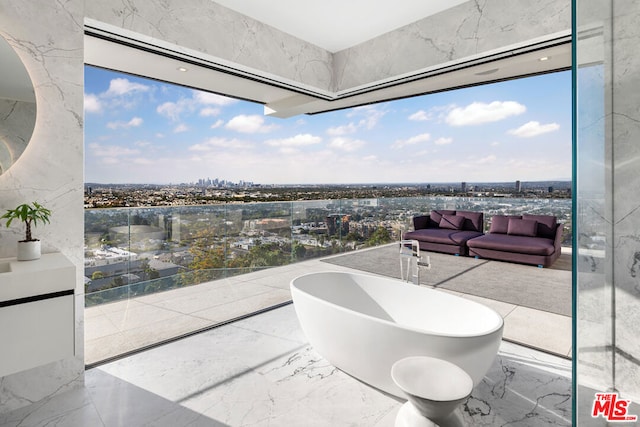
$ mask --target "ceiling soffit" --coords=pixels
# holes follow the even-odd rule
[[[339,90],[329,90],[271,73],[267,70],[253,68],[236,62],[138,33],[93,19],[87,18],[85,24],[86,39],[95,41],[85,45],[86,61],[89,64],[145,76],[259,102],[266,104],[265,113],[280,117],[286,117],[296,114],[316,112],[413,95],[397,88],[408,88],[416,94],[442,90],[442,84],[451,84],[453,88],[524,75],[568,68],[571,64],[570,53],[566,47],[571,39],[570,30],[559,31],[523,42],[437,63],[407,72],[391,73],[366,83],[343,88]],[[528,71],[520,67],[510,75],[487,73],[487,64],[501,63],[494,68],[508,70],[507,64],[514,58],[539,51],[541,57],[549,49],[554,49],[559,46],[565,46],[560,59],[556,50],[554,59],[543,66],[536,64]],[[175,72],[177,62],[209,73],[182,73],[179,78]],[[139,52],[128,56],[125,62],[119,56],[118,49]],[[354,68],[367,70],[366,63],[372,59],[361,54],[361,65]],[[338,81],[340,72],[334,63],[333,76],[334,82]],[[94,48],[108,42],[111,48],[106,50]],[[442,78],[453,74],[459,77],[454,79]],[[158,72],[164,67],[168,67],[169,72]],[[435,84],[419,84],[435,80]],[[375,68],[379,64],[372,64],[370,68]],[[357,48],[362,53],[362,45]]]

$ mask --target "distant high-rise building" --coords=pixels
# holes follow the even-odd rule
[[[350,215],[333,214],[326,217],[325,221],[327,226],[328,235],[337,235],[339,232],[341,236],[346,236],[349,232],[349,225]]]
[[[515,186],[516,192],[522,192],[522,186],[521,181],[517,180],[515,183]]]
[[[554,189],[554,188],[553,186],[549,186],[548,188],[548,192],[551,193],[553,193]]]
[[[467,191],[467,184],[466,182],[462,182],[461,185],[461,192],[463,192],[463,193]]]

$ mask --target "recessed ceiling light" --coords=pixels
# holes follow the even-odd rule
[[[181,67],[183,66],[177,68],[177,70],[181,72],[186,72],[189,70],[185,67]]]
[[[544,57],[539,58],[539,61],[546,61],[550,58],[546,56]]]

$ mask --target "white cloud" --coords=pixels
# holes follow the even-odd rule
[[[137,141],[133,144],[138,147],[147,147],[152,145],[151,142],[147,141]]]
[[[350,152],[356,151],[365,145],[365,142],[361,140],[357,140],[349,138],[337,137],[332,139],[328,146],[331,148],[338,149],[343,151]]]
[[[459,107],[453,108],[446,117],[446,121],[449,125],[458,126],[475,125],[492,122],[499,121],[511,116],[522,114],[526,111],[526,107],[518,102],[512,101],[495,101],[488,104],[487,103],[475,102],[463,108]]]
[[[131,93],[140,92],[146,92],[150,90],[150,86],[138,83],[132,82],[127,79],[123,78],[117,78],[110,81],[109,89],[103,94],[106,96],[119,96],[126,95]]]
[[[203,117],[213,117],[219,115],[221,111],[220,107],[235,103],[237,100],[219,95],[210,93],[193,90],[191,98],[185,98],[174,101],[167,101],[160,105],[156,109],[157,113],[174,121],[178,121],[182,114],[188,113],[192,114],[199,109],[199,115]],[[204,108],[200,108],[204,105]],[[211,107],[213,105],[217,107]]]
[[[102,104],[100,100],[97,95],[91,94],[84,94],[84,111],[87,113],[98,113],[102,112]]]
[[[232,118],[225,126],[228,129],[243,133],[267,133],[280,127],[274,124],[270,125],[265,125],[264,118],[258,115],[239,115]]]
[[[220,114],[221,110],[219,108],[207,107],[205,108],[204,108],[200,111],[199,115],[205,117],[214,117]]]
[[[156,108],[156,112],[163,116],[175,121],[179,120],[181,114],[187,106],[185,100],[181,100],[177,102],[173,102],[169,101],[164,103],[160,105]]]
[[[477,164],[485,164],[495,162],[497,159],[498,158],[494,155],[490,155],[485,157],[477,159],[475,162]]]
[[[338,136],[355,133],[358,129],[358,125],[357,125],[352,122],[348,123],[350,124],[334,127],[332,127],[326,130],[327,134],[334,136]]]
[[[111,122],[107,123],[107,127],[114,130],[122,128],[127,128],[136,127],[140,126],[143,122],[143,119],[138,117],[134,117],[128,122],[121,122],[123,121]]]
[[[133,163],[139,165],[153,165],[157,163],[155,162],[157,161],[146,158],[135,158],[134,160],[133,158]]]
[[[180,124],[174,128],[173,132],[176,133],[180,133],[185,132],[189,130],[189,128],[187,125],[183,124]]]
[[[441,137],[434,141],[434,144],[439,145],[447,145],[452,143],[453,141],[453,139],[449,137],[450,138],[445,137]]]
[[[224,120],[220,119],[213,124],[212,124],[210,128],[213,129],[214,129],[218,128],[224,124]]]
[[[356,132],[360,129],[372,130],[387,113],[388,112],[375,105],[367,105],[365,106],[355,107],[348,112],[346,116],[350,118],[355,118],[362,117],[357,123],[352,121],[345,125],[327,128],[326,134],[337,137],[352,134]]]
[[[193,90],[193,99],[200,104],[210,105],[225,106],[233,104],[239,101],[235,99],[212,93]]]
[[[408,117],[409,120],[416,121],[427,121],[432,119],[433,115],[423,110],[419,110]]]
[[[124,156],[128,156],[140,154],[140,150],[117,146],[106,146],[95,143],[89,144],[89,148],[94,156],[104,158],[113,159]]]
[[[429,141],[431,137],[429,133],[426,133],[418,135],[409,138],[405,140],[396,140],[392,145],[392,149],[399,149],[411,145],[415,145],[420,143]]]
[[[495,147],[500,145],[500,142],[496,141],[494,141],[490,143],[490,146]]]
[[[530,121],[516,129],[509,130],[508,133],[521,138],[527,138],[537,136],[546,133],[557,131],[560,127],[558,123],[541,124],[537,121]]]
[[[245,141],[240,140],[236,139],[231,139],[216,137],[207,139],[205,142],[198,144],[194,144],[188,148],[189,151],[204,152],[209,152],[218,150],[223,149],[243,149],[250,148],[251,144]]]
[[[364,106],[356,107],[351,110],[347,115],[347,117],[365,117],[360,120],[357,126],[360,127],[364,127],[369,130],[373,129],[382,118],[386,115],[387,111],[383,110],[380,105],[366,105]]]
[[[299,134],[292,137],[281,139],[274,139],[265,141],[265,144],[276,147],[299,147],[312,145],[320,143],[323,140],[320,137],[309,134]]]

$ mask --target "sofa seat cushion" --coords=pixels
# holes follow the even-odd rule
[[[553,254],[555,250],[554,243],[552,239],[537,237],[532,237],[513,235],[508,235],[495,233],[491,233],[468,241],[467,244],[470,248],[485,249],[508,252],[545,256]]]
[[[443,229],[430,228],[428,229],[424,229],[406,232],[404,235],[404,239],[415,240],[433,243],[455,245],[462,246],[469,240],[482,235],[481,232],[463,230]]]

